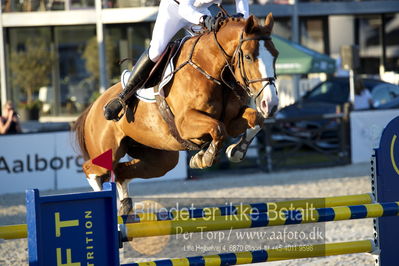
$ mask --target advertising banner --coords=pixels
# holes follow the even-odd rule
[[[59,189],[82,188],[87,187],[88,191],[90,188],[82,170],[83,159],[79,154],[73,136],[70,132],[53,132],[51,133],[27,134],[0,136],[0,194],[20,192],[25,192],[26,189],[35,188],[42,190]],[[185,179],[187,174],[186,152],[180,152],[179,164],[171,171],[161,179],[157,178],[149,180],[146,182],[175,179]],[[136,179],[131,182],[143,182],[143,179]]]
[[[399,116],[399,109],[394,109],[392,110],[385,110],[359,111],[351,112],[350,116],[351,136],[351,141],[352,163],[369,162],[374,148],[378,148],[379,141],[383,130],[388,123],[395,117]]]

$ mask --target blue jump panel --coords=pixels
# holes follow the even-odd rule
[[[387,125],[382,134],[380,142],[380,147],[375,151],[376,157],[377,170],[376,177],[376,200],[381,203],[399,201],[399,116],[395,118]],[[378,229],[379,246],[381,250],[379,261],[380,265],[398,265],[398,250],[397,248],[399,236],[399,216],[394,216],[392,217],[382,217],[377,219]]]
[[[39,266],[58,265],[119,265],[119,248],[116,201],[115,184],[104,183],[104,191],[50,196],[40,196],[38,189],[27,190],[26,195],[28,233],[29,261],[29,265]]]

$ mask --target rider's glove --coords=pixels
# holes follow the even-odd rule
[[[206,28],[210,31],[214,30],[216,27],[216,21],[214,17],[205,15],[200,18],[200,25]]]

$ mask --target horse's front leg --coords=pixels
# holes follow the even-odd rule
[[[212,166],[218,154],[222,147],[223,142],[226,135],[225,125],[219,121],[216,120],[204,113],[200,112],[196,110],[189,110],[182,115],[178,118],[176,120],[177,127],[182,138],[190,140],[195,139],[201,139],[205,137],[210,135],[212,139],[209,146],[205,150],[201,150],[190,159],[190,168],[199,168],[201,169]]]
[[[229,160],[236,163],[241,162],[244,158],[250,144],[257,134],[261,131],[262,127],[263,119],[259,113],[255,110],[251,108],[245,107],[243,111],[239,117],[231,121],[228,126],[227,131],[230,136],[236,136],[245,131],[238,142],[229,146],[226,150],[226,154]]]

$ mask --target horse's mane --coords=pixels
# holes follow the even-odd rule
[[[219,17],[217,20],[217,24],[216,31],[218,31],[227,26],[229,23],[234,22],[245,22],[246,19],[238,17]]]
[[[216,31],[219,31],[226,27],[227,27],[233,23],[236,23],[241,26],[244,26],[247,19],[239,17],[219,17],[217,20],[217,24]],[[271,33],[271,29],[262,25],[258,22],[255,27],[252,29],[252,33],[255,34],[270,35]],[[256,16],[254,20],[257,20]]]

